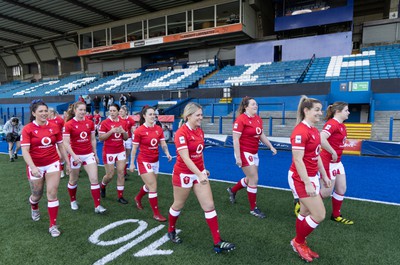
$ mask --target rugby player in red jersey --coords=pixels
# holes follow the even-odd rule
[[[86,108],[86,104],[78,100],[72,107],[68,109],[63,135],[63,141],[69,156],[71,168],[68,185],[68,190],[70,197],[71,210],[78,210],[79,206],[76,200],[76,196],[80,169],[82,165],[87,174],[91,184],[91,192],[94,203],[94,209],[95,213],[102,213],[106,211],[104,207],[100,205],[100,186],[98,182],[98,168],[97,166],[99,161],[96,148],[97,144],[95,136],[95,130],[93,121],[85,118]]]
[[[330,187],[331,183],[325,171],[320,157],[321,143],[319,131],[314,126],[320,119],[322,115],[322,105],[319,100],[303,96],[300,100],[297,113],[297,124],[292,133],[290,139],[292,147],[292,163],[288,173],[288,181],[294,197],[300,201],[301,208],[296,220],[296,236],[290,242],[295,252],[303,259],[310,263],[315,258],[320,256],[308,247],[306,241],[306,237],[325,219],[325,208],[320,193],[320,175],[326,187]]]
[[[257,115],[258,107],[257,102],[252,97],[245,97],[242,100],[238,110],[239,115],[235,121],[233,127],[233,137],[234,153],[236,161],[236,165],[242,168],[245,177],[238,181],[236,185],[227,189],[231,203],[235,203],[236,199],[236,193],[241,189],[246,188],[250,207],[250,213],[255,216],[261,218],[265,218],[265,214],[257,207],[258,168],[259,164],[258,150],[260,141],[268,147],[275,156],[277,152],[263,132],[263,126],[262,119]]]
[[[208,179],[209,173],[205,168],[203,155],[204,145],[204,133],[200,127],[203,116],[202,112],[202,108],[199,104],[191,102],[184,107],[183,118],[186,123],[181,126],[177,131],[174,139],[177,150],[177,160],[174,166],[173,174],[172,178],[174,201],[169,211],[168,238],[174,243],[181,243],[182,241],[177,235],[175,227],[177,220],[184,205],[190,193],[192,188],[204,212],[206,221],[208,225],[212,235],[214,243],[214,251],[218,253],[235,249],[235,245],[221,239],[219,229],[217,214],[215,208],[211,187]]]
[[[143,208],[141,201],[142,197],[146,194],[148,194],[148,198],[153,212],[153,218],[158,221],[162,222],[166,221],[166,218],[160,214],[158,207],[157,180],[157,176],[159,171],[159,146],[160,144],[169,162],[172,158],[168,150],[168,147],[165,140],[162,128],[159,126],[155,126],[155,113],[153,108],[149,107],[144,107],[140,114],[140,126],[134,131],[132,139],[133,147],[131,156],[130,171],[133,172],[135,168],[135,159],[138,148],[139,148],[139,154],[137,158],[138,173],[141,177],[144,183],[144,184],[135,198],[136,205],[138,209],[142,210]]]
[[[126,163],[126,155],[124,145],[124,140],[128,139],[128,132],[126,131],[125,124],[118,116],[120,108],[117,104],[114,103],[109,106],[109,117],[103,121],[101,123],[99,130],[99,140],[103,142],[103,148],[102,157],[106,173],[102,180],[100,187],[101,193],[101,197],[106,197],[106,186],[112,179],[114,175],[114,165],[116,165],[117,173],[117,187],[118,199],[117,201],[123,204],[127,204],[129,202],[123,197],[125,180],[124,177],[124,171]]]
[[[23,157],[27,165],[27,175],[31,189],[31,195],[29,199],[31,206],[31,216],[34,222],[40,220],[39,203],[44,191],[44,183],[46,183],[46,193],[48,201],[48,211],[50,224],[49,231],[52,237],[58,237],[61,233],[56,223],[58,214],[59,205],[59,201],[57,196],[60,179],[60,158],[57,152],[56,146],[58,146],[58,150],[65,160],[67,160],[67,154],[63,145],[62,138],[62,133],[59,127],[48,121],[48,107],[42,100],[34,100],[30,107],[31,114],[29,123],[22,129],[21,144]],[[69,170],[69,162],[67,162],[67,173]]]

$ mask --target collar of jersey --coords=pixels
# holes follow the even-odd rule
[[[31,121],[34,122],[32,123],[39,127],[42,125],[39,125],[36,121],[36,120]],[[48,125],[49,122],[47,120],[46,123],[43,125]]]
[[[341,122],[337,119],[333,117],[332,119],[336,120],[339,124],[344,123],[342,122]]]
[[[245,115],[250,118],[253,118],[257,115],[255,114],[254,116],[250,116],[247,112],[244,112]]]
[[[307,126],[307,127],[311,128],[314,127],[310,125],[304,120],[301,122]]]
[[[119,122],[119,115],[116,120],[114,120],[110,117],[112,116],[108,116],[108,120],[109,119],[114,122]]]

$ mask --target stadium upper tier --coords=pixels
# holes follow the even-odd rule
[[[0,96],[4,98],[43,96],[49,96],[69,94],[99,94],[122,93],[141,91],[175,90],[180,89],[185,89],[194,86],[200,80],[215,69],[213,66],[203,67],[192,66],[188,68],[163,71],[154,70],[150,71],[140,71],[129,73],[121,73],[117,75],[101,78],[94,76],[79,76],[75,75],[59,80],[51,80],[32,83],[23,82],[19,83],[15,82],[2,86]]]
[[[215,72],[215,66],[206,66],[202,67],[194,66],[187,68],[163,71],[156,69],[122,73],[112,76],[101,78],[94,76],[75,75],[62,79],[42,81],[35,83],[21,82],[17,81],[1,86],[0,97],[4,98],[61,95],[66,94],[102,94],[136,92],[166,90],[174,90],[192,88],[221,88],[233,86],[247,86],[292,83],[301,83],[343,81],[366,81],[374,79],[400,78],[400,45],[391,45],[389,46],[379,46],[363,49],[361,54],[326,57],[309,60],[303,60],[280,62],[271,62],[234,66],[227,66]]]

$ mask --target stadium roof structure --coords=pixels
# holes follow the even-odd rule
[[[111,1],[107,0],[54,0],[50,1],[24,0],[0,0],[0,52],[4,52],[41,43],[62,39],[75,38],[77,35],[77,31],[85,28],[142,15],[162,10],[200,2],[204,0],[115,0]]]

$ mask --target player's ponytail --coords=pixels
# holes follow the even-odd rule
[[[246,97],[243,98],[238,108],[237,112],[238,116],[241,114],[242,114],[246,111],[246,107],[248,107],[250,100],[254,100],[254,98],[246,96]]]
[[[329,105],[326,111],[325,121],[326,120],[332,119],[337,111],[341,112],[348,104],[347,102],[338,102],[340,101],[336,102],[331,105]]]
[[[308,98],[307,96],[303,95],[300,99],[298,106],[297,113],[296,121],[296,125],[303,121],[305,117],[305,114],[304,109],[312,109],[314,105],[318,103],[321,104],[321,103],[318,99],[312,98]]]

